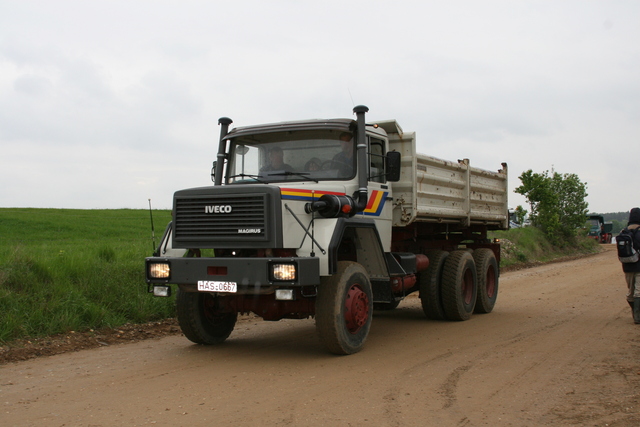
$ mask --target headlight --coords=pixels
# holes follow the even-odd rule
[[[274,280],[285,281],[292,281],[296,280],[297,275],[296,274],[296,264],[273,264],[272,267],[272,275]]]
[[[170,276],[170,265],[167,263],[153,263],[149,265],[149,277],[153,279],[168,279]]]

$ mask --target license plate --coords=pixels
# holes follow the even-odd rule
[[[197,285],[198,287],[198,291],[209,292],[214,292],[237,293],[237,282],[209,281],[198,281]]]

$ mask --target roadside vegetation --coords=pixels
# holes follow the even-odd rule
[[[598,252],[602,249],[596,241],[587,237],[588,231],[586,222],[588,209],[587,196],[587,184],[582,182],[576,174],[552,172],[535,173],[530,169],[518,176],[522,184],[513,191],[526,197],[529,204],[530,212],[518,205],[514,211],[512,220],[516,227],[509,230],[492,233],[492,237],[502,239],[501,268],[517,267],[546,262],[571,256]],[[522,227],[525,223],[530,225]]]
[[[496,231],[489,234],[490,238],[498,238],[501,242],[501,258],[500,265],[501,269],[516,269],[563,259],[564,258],[598,253],[602,250],[602,246],[594,240],[587,237],[585,229],[573,239],[571,244],[564,243],[559,246],[553,244],[542,230],[533,226],[514,228],[504,231]]]
[[[172,299],[153,298],[147,292],[144,269],[144,258],[153,252],[149,211],[139,210],[4,209],[0,210],[0,344],[25,337],[39,337],[68,332],[119,326],[126,323],[141,323],[173,316],[174,311]],[[163,231],[170,218],[170,211],[154,211],[154,223]]]
[[[575,246],[575,237],[581,234],[580,230],[584,227],[587,218],[588,204],[585,199],[587,195],[586,188],[586,183],[582,183],[577,175],[545,171],[539,174],[529,170],[522,173],[519,178],[523,184],[514,190],[517,193],[525,196],[530,206],[529,219],[533,225],[544,233],[549,241],[556,247]],[[519,205],[520,215],[527,213]]]
[[[175,316],[174,298],[156,298],[147,293],[144,269],[144,258],[153,252],[149,210],[89,210],[2,208],[0,214],[0,346],[21,339],[39,338],[57,334],[88,331],[159,320]],[[502,268],[509,268],[544,262],[564,256],[598,251],[600,247],[593,240],[578,238],[575,245],[557,248],[551,244],[542,231],[534,226],[492,233],[492,238],[500,238],[503,243]],[[170,211],[153,210],[157,242],[170,218]]]

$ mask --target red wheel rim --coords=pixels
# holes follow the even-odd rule
[[[369,299],[367,295],[358,284],[355,284],[348,290],[345,301],[345,313],[344,315],[348,331],[353,334],[357,333],[367,322],[369,315]]]

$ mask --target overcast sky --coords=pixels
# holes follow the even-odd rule
[[[300,119],[351,117],[354,104],[369,106],[368,122],[396,118],[405,131],[417,131],[418,152],[449,160],[469,158],[473,166],[497,171],[502,161],[509,164],[510,207],[527,204],[523,197],[512,192],[522,171],[574,173],[587,184],[589,211],[603,212],[624,211],[640,204],[640,1],[340,1],[269,0],[199,1],[57,1],[0,0],[0,207],[107,208],[147,208],[151,198],[154,208],[170,208],[174,190],[211,184],[210,170],[217,146],[219,117],[230,116],[236,126]]]

